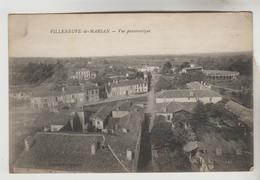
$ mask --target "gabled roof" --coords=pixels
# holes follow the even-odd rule
[[[112,111],[113,109],[113,105],[112,107],[110,103],[106,105],[105,105],[98,109],[98,111],[91,117],[96,118],[98,118],[102,121],[104,121],[107,117]]]
[[[127,149],[132,150],[130,151],[135,152],[138,140],[139,137],[140,139],[141,128],[141,124],[144,119],[144,113],[142,112],[137,112],[131,111],[128,115],[123,117],[118,120],[118,129],[114,130],[116,135],[113,135],[107,136],[110,145],[114,152],[117,156],[123,165],[130,171],[135,171],[133,170],[133,166],[134,160],[130,161],[126,159],[126,153]],[[127,129],[128,131],[127,133],[123,133],[121,129]],[[137,154],[134,154],[134,158],[137,158]]]
[[[111,152],[109,148],[98,148],[95,155],[91,155],[91,144],[96,143],[94,144],[100,143],[105,140],[105,136],[98,134],[83,134],[61,133],[37,133],[34,138],[35,142],[29,150],[23,152],[15,163],[14,168],[28,169],[53,170],[61,171],[82,172],[126,172]]]
[[[98,118],[103,121],[105,120],[110,113],[114,110],[118,108],[124,103],[126,102],[124,101],[120,101],[116,102],[108,103],[107,104],[98,109],[98,110],[93,116],[94,118]]]

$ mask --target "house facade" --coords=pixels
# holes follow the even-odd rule
[[[148,85],[147,81],[140,79],[136,79],[132,80],[128,80],[122,81],[118,83],[113,83],[110,85],[108,93],[107,92],[108,97],[126,96],[131,95],[144,93],[148,92]]]
[[[44,89],[40,92],[35,92],[31,98],[30,97],[31,106],[32,108],[37,109],[53,109],[63,105],[82,104],[90,102],[94,102],[99,100],[99,89],[98,87],[93,85],[94,86],[83,86],[85,87],[79,86],[70,86],[62,89],[62,91],[55,90],[51,91]]]

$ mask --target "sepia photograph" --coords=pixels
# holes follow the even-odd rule
[[[253,27],[252,12],[171,12],[166,13],[100,13],[66,14],[9,14],[9,63],[9,173],[110,173],[211,172],[252,171],[254,167],[253,79]]]

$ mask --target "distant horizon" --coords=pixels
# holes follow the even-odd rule
[[[112,55],[94,56],[53,56],[55,57],[51,56],[9,56],[9,58],[51,58],[49,59],[54,58],[52,59],[62,58],[66,59],[67,58],[98,58],[121,57],[134,57],[151,56],[187,56],[200,56],[219,54],[246,54],[250,55],[249,54],[253,56],[253,52],[255,51],[228,51],[226,52],[218,52],[196,53],[177,54],[142,54],[138,55],[136,54],[118,55]]]

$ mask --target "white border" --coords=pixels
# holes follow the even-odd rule
[[[157,0],[99,0],[0,0],[0,60],[1,84],[0,92],[1,96],[0,103],[1,116],[0,123],[0,139],[0,179],[32,179],[61,178],[65,179],[78,178],[112,179],[138,179],[149,178],[153,179],[162,178],[184,179],[217,180],[221,179],[238,180],[260,180],[260,167],[259,158],[260,147],[259,149],[260,119],[260,98],[259,94],[260,90],[260,78],[258,78],[260,74],[260,23],[260,0]],[[154,10],[161,11],[252,11],[254,19],[254,56],[256,60],[255,73],[255,80],[254,84],[255,96],[255,122],[254,126],[255,130],[255,167],[253,172],[205,173],[158,173],[122,174],[50,174],[16,175],[8,174],[8,149],[9,145],[8,138],[8,13],[62,13],[77,12],[124,11],[150,11]]]

